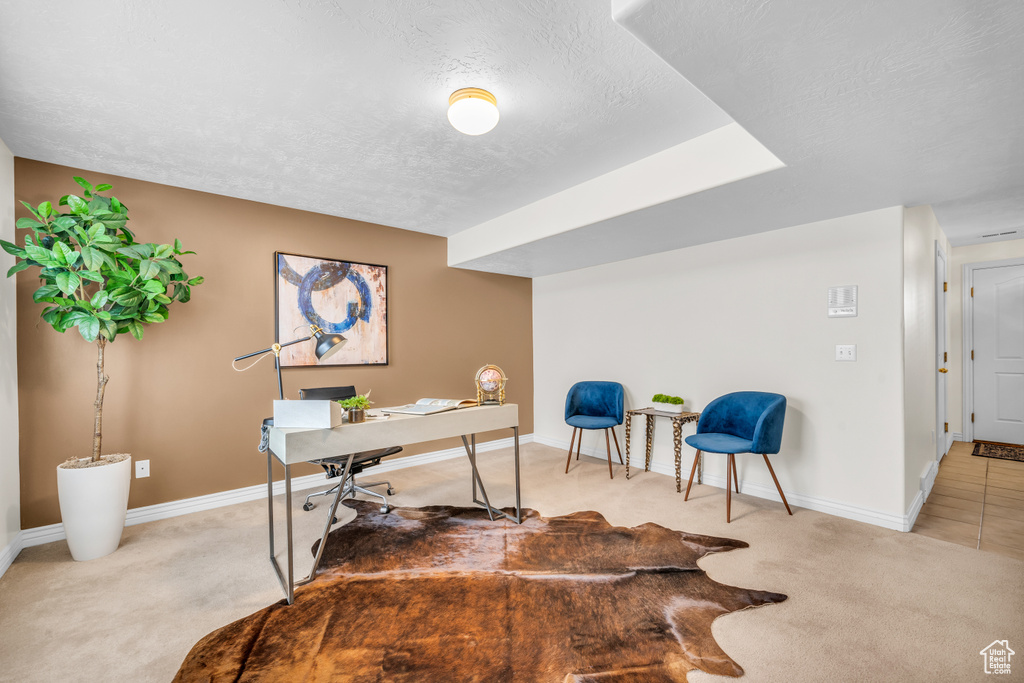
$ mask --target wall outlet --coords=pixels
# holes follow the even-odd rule
[[[836,354],[835,359],[837,361],[851,361],[855,362],[857,359],[856,345],[836,345],[835,350]]]
[[[135,474],[136,478],[145,478],[150,476],[150,460],[140,460],[135,462]]]

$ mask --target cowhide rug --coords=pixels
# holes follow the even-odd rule
[[[674,531],[649,522],[633,528],[613,527],[596,511],[548,518],[524,509],[524,524],[490,520],[483,509],[442,506],[396,509],[381,515],[375,503],[353,501],[359,517],[330,533],[321,571],[314,581],[296,591],[294,606],[280,602],[211,633],[196,644],[180,668],[175,681],[396,681],[413,683],[510,682],[640,683],[685,682],[689,669],[736,677],[744,672],[714,641],[710,626],[718,615],[787,599],[785,595],[726,586],[710,579],[695,563],[706,554],[747,547],[746,542]]]

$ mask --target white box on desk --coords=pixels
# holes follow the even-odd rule
[[[324,400],[274,400],[274,427],[290,428],[330,429],[341,425],[343,412],[338,401]]]

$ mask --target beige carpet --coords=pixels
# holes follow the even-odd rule
[[[644,472],[627,482],[620,465],[612,482],[602,461],[584,458],[564,475],[564,452],[531,443],[523,448],[523,504],[549,516],[589,509],[601,511],[612,524],[632,526],[649,521],[680,530],[746,540],[751,548],[706,557],[699,563],[717,582],[785,593],[790,599],[769,609],[750,610],[721,617],[712,628],[718,644],[747,671],[743,681],[986,681],[980,650],[996,639],[1006,639],[1019,654],[1024,646],[1024,563],[1011,558],[798,509],[789,518],[780,504],[741,495],[733,497],[733,524],[725,525],[723,490],[698,486],[685,504],[670,477]],[[73,563],[63,542],[25,549],[0,582],[0,681],[170,681],[191,645],[207,633],[280,599],[280,591],[266,557],[265,502],[254,502],[127,528],[120,550],[111,556],[85,563]],[[469,494],[469,464],[461,459],[388,473],[399,505],[466,504]],[[505,506],[512,498],[510,451],[482,454],[481,467],[493,501]],[[305,514],[295,498],[296,548],[307,548],[319,534],[324,508]],[[999,680],[1024,680],[1024,653],[1013,664],[1014,674]],[[691,672],[689,681],[732,680]],[[302,551],[298,553],[300,571],[310,562]]]

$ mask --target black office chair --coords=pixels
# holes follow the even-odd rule
[[[353,460],[347,480],[327,490],[308,494],[302,509],[309,511],[314,508],[311,498],[336,494],[342,488],[340,500],[353,495],[357,492],[382,499],[381,512],[386,513],[390,511],[387,497],[369,488],[385,485],[387,495],[394,495],[395,491],[389,481],[384,481],[356,484],[355,475],[360,473],[365,469],[378,465],[382,458],[390,456],[403,451],[402,447],[389,447],[357,453]],[[343,400],[357,395],[354,386],[341,386],[304,389],[300,389],[299,394],[301,400]],[[350,454],[342,454],[310,461],[321,465],[325,470],[327,479],[337,478],[342,475]],[[265,435],[268,427],[273,426],[273,418],[268,418],[263,421]]]

